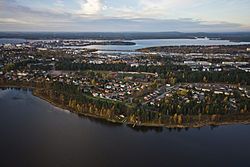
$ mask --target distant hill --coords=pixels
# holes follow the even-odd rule
[[[0,38],[12,38],[35,39],[85,39],[102,40],[106,39],[107,40],[125,40],[148,39],[188,39],[201,38],[206,37],[214,39],[221,39],[228,40],[236,42],[250,42],[250,32],[245,32],[223,33],[193,33],[171,32],[117,32],[111,33],[113,32],[0,32]]]

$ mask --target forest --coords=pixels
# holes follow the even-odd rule
[[[192,71],[188,66],[173,65],[172,63],[168,63],[163,66],[147,66],[131,67],[130,65],[124,64],[96,64],[73,63],[69,60],[65,60],[57,64],[56,67],[57,70],[63,70],[76,71],[80,70],[82,71],[86,70],[103,71],[115,71],[138,72],[143,72],[158,73],[160,78],[164,79],[165,78],[169,78],[169,74],[170,72],[175,79],[176,77],[176,82],[181,83],[193,83],[197,82],[212,83],[224,83],[233,84],[250,85],[250,76],[247,72],[240,70],[235,70],[216,72],[212,71],[208,72],[198,71]]]

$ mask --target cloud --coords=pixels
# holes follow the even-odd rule
[[[68,5],[66,0],[57,0],[50,6],[48,8],[34,7],[19,3],[21,1],[9,0],[0,0],[0,30],[3,31],[9,30],[16,31],[93,31],[152,31],[164,31],[205,32],[228,31],[245,31],[250,30],[249,26],[227,22],[211,22],[198,19],[184,15],[186,19],[175,17],[173,20],[172,17],[167,17],[168,13],[171,13],[172,8],[177,5],[184,9],[188,2],[195,2],[199,0],[187,0],[184,2],[180,0],[160,0],[156,2],[152,0],[135,0],[140,3],[140,6],[137,10],[130,5],[125,6],[123,5],[117,7],[111,6],[106,6],[108,1],[100,0],[75,0],[69,2],[75,2],[75,6],[80,5],[72,10],[67,9]]]
[[[23,21],[11,18],[0,18],[0,24],[30,24],[27,22]]]
[[[102,5],[103,7],[101,0],[80,0],[79,2],[81,7],[81,11],[79,12],[80,14],[89,15],[93,15],[98,14],[102,9]]]
[[[164,18],[167,16],[171,15],[172,13],[176,13],[182,11],[180,10],[184,10],[187,6],[190,7],[194,5],[194,4],[198,4],[200,2],[205,0],[202,0],[162,0],[157,0],[157,2],[154,0],[138,0],[139,4],[140,7],[141,5],[141,9],[140,13],[141,17],[160,18]]]
[[[35,31],[60,31],[95,32],[130,32],[134,31],[153,32],[165,32],[169,31],[192,32],[222,32],[227,31],[229,32],[245,30],[241,25],[237,24],[222,22],[224,23],[210,23],[189,19],[169,19],[165,20],[149,19],[123,19],[119,18],[91,19],[86,18],[84,19],[80,18],[69,19],[65,18],[64,20],[56,21],[51,20],[44,22],[40,22],[39,24],[11,24],[9,25],[5,23],[1,24],[1,19],[0,22],[0,26],[2,30],[23,31],[28,31],[26,30]],[[14,23],[14,20],[7,20]]]
[[[53,6],[53,9],[51,9],[55,12],[59,13],[63,13],[65,7],[64,2],[63,0],[56,0]]]
[[[61,8],[62,8],[66,5],[64,5],[64,1],[62,0],[56,0],[55,2],[55,6]]]

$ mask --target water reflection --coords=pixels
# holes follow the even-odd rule
[[[126,126],[138,132],[144,132],[142,133],[151,132],[155,132],[159,133],[163,131],[163,127],[152,127],[138,126],[128,125]]]
[[[2,89],[0,95],[4,93],[4,97],[0,99],[0,155],[1,159],[0,164],[1,167],[15,166],[36,167],[52,166],[69,167],[67,166],[80,167],[84,166],[105,167],[116,166],[123,167],[144,166],[142,167],[163,166],[191,166],[196,167],[225,166],[229,167],[242,166],[250,166],[249,158],[250,144],[250,126],[243,126],[239,125],[235,126],[206,127],[198,129],[177,129],[134,127],[115,124],[103,120],[86,117],[80,117],[74,114],[68,114],[44,101],[38,98],[33,96],[31,90],[7,89]],[[24,100],[12,100],[15,96],[24,98]]]
[[[108,127],[116,127],[123,126],[123,124],[121,123],[117,123],[109,121],[104,119],[91,117],[91,116],[78,115],[81,119],[90,121],[91,122],[101,125]]]

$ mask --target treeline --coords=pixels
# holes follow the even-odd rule
[[[152,123],[158,124],[177,125],[204,124],[214,122],[214,123],[219,122],[228,122],[240,120],[249,120],[250,118],[249,114],[250,108],[250,100],[236,95],[237,103],[232,105],[229,98],[221,95],[215,95],[209,94],[205,96],[205,100],[198,102],[195,100],[182,101],[178,95],[174,94],[172,98],[166,99],[162,101],[157,109],[153,106],[143,107],[138,107],[135,115],[138,120],[143,123],[147,122]]]
[[[188,70],[189,68],[185,66],[180,66],[174,65],[171,63],[167,63],[166,65],[162,66],[153,66],[141,65],[138,67],[132,67],[129,65],[124,63],[114,64],[96,64],[78,63],[74,63],[71,61],[65,60],[63,60],[56,64],[56,70],[65,70],[74,71],[83,70],[81,71],[88,70],[107,71],[117,71],[136,72],[148,72],[153,73],[164,74],[169,71],[181,71]]]
[[[45,70],[47,71],[52,69],[54,67],[48,63],[44,62],[41,62],[37,60],[26,60],[24,61],[13,63],[6,64],[3,69],[5,72],[9,72],[11,70],[22,70],[29,67],[30,70],[38,69],[39,70]]]
[[[241,97],[235,90],[234,95],[235,93],[235,99],[237,99],[235,103],[230,102],[230,98],[227,96],[214,94],[210,93],[205,95],[204,100],[203,100],[199,102],[196,100],[192,99],[191,95],[186,98],[190,99],[188,101],[179,99],[180,97],[176,94],[174,94],[172,98],[165,99],[165,100],[161,102],[159,108],[159,112],[163,114],[164,115],[172,115],[176,114],[181,115],[179,114],[186,115],[200,115],[198,114],[206,115],[210,115],[217,114],[221,115],[236,114],[241,114],[246,113],[250,111],[250,99]]]
[[[197,123],[207,121],[216,122],[231,121],[239,119],[244,119],[249,119],[250,103],[250,99],[241,97],[237,92],[234,92],[236,101],[235,103],[230,102],[229,97],[221,95],[209,94],[205,95],[204,100],[199,102],[191,98],[191,94],[188,101],[178,99],[180,98],[177,93],[173,95],[173,97],[161,101],[158,111],[159,118],[164,122],[168,121],[172,123],[177,123],[179,124],[196,122]]]
[[[89,114],[98,116],[113,120],[119,119],[119,116],[122,115],[126,117],[134,112],[134,106],[124,103],[117,101],[113,101],[106,99],[99,98],[95,98],[86,94],[84,94],[82,90],[78,87],[74,85],[70,85],[58,82],[53,82],[55,83],[47,83],[45,84],[43,89],[37,90],[37,93],[45,97],[49,100],[54,101],[63,106],[65,106],[75,112],[79,114]]]
[[[161,66],[146,66],[132,67],[129,65],[123,63],[117,64],[91,64],[77,63],[73,63],[70,61],[62,61],[56,64],[56,70],[64,70],[75,71],[82,70],[82,71],[86,70],[109,71],[116,71],[139,72],[143,72],[158,73],[161,79],[169,80],[170,78],[174,78],[177,83],[181,83],[186,82],[184,83],[206,82],[213,83],[217,82],[222,83],[235,84],[250,85],[250,73],[240,70],[234,70],[218,72],[205,72],[199,71],[195,72],[191,71],[189,67],[185,66],[180,66],[169,63],[165,65]],[[168,74],[171,73],[171,76]]]
[[[219,46],[180,46],[163,46],[146,48],[140,49],[136,51],[146,52],[146,53],[151,52],[155,52],[174,53],[181,53],[179,54],[188,53],[194,53],[213,54],[238,54],[240,53],[245,54],[243,53],[248,54],[247,47],[248,49],[249,45],[237,45],[233,46],[229,45],[223,45]]]
[[[213,83],[223,83],[234,84],[249,85],[250,83],[250,73],[240,70],[230,70],[232,71],[213,72],[194,72],[190,71],[182,72],[175,72],[175,74],[177,82],[198,83],[196,82]]]

